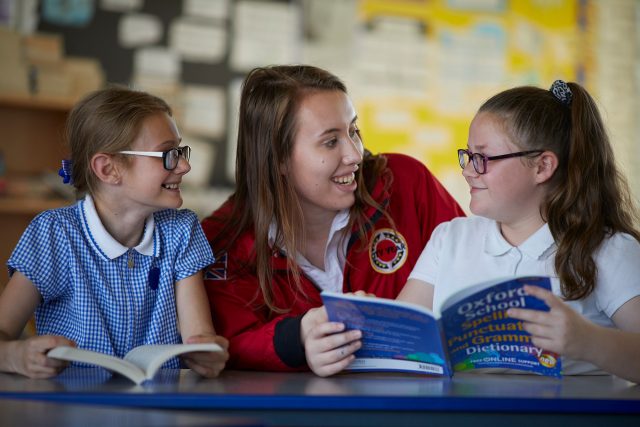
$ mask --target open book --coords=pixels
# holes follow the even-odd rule
[[[347,329],[359,329],[363,332],[362,346],[355,354],[356,358],[347,369],[353,371],[399,371],[452,376],[454,371],[463,371],[480,368],[494,368],[513,369],[557,377],[561,377],[561,360],[557,354],[535,347],[531,342],[531,336],[523,329],[521,321],[506,316],[506,310],[511,307],[544,310],[549,309],[543,301],[525,294],[523,287],[526,283],[551,290],[550,278],[545,277],[516,277],[485,282],[455,293],[443,302],[440,317],[422,306],[388,299],[323,292],[322,297],[330,320],[344,323]]]
[[[212,343],[199,343],[195,344],[157,345],[143,345],[135,348],[128,352],[123,359],[113,356],[93,351],[66,346],[55,347],[47,353],[47,357],[63,360],[96,365],[125,376],[135,383],[140,384],[146,380],[152,379],[162,364],[173,357],[190,352],[209,352],[224,351],[219,345]]]

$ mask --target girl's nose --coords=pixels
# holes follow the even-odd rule
[[[356,138],[349,138],[345,146],[345,151],[343,155],[343,162],[348,165],[355,164],[360,164],[363,159],[363,144],[357,136]]]
[[[472,161],[468,161],[465,166],[462,170],[462,175],[466,177],[475,177],[479,175],[476,171],[473,165]]]
[[[173,171],[174,173],[179,175],[183,175],[187,173],[191,170],[190,162],[183,157],[181,155],[178,161],[178,164],[174,170]]]

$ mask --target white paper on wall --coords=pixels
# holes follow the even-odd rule
[[[155,15],[141,14],[129,14],[123,16],[119,21],[118,35],[119,43],[124,47],[129,48],[156,44],[161,40],[163,33],[163,29],[161,21]]]
[[[169,34],[169,46],[185,60],[194,62],[213,63],[221,62],[226,54],[227,38],[226,24],[211,20],[192,18],[181,18],[176,20],[170,25]]]

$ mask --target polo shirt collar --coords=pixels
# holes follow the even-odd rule
[[[80,212],[82,216],[82,222],[83,228],[88,239],[93,245],[95,249],[107,258],[114,259],[126,253],[129,249],[112,237],[104,227],[99,217],[93,200],[90,195],[86,195],[85,199],[80,202]],[[140,243],[132,249],[141,254],[148,256],[158,256],[159,244],[154,237],[155,233],[155,223],[153,213],[146,218],[143,236]]]
[[[518,247],[521,252],[534,259],[539,259],[550,254],[555,248],[555,241],[547,223],[540,227],[540,228]],[[505,240],[501,233],[499,225],[496,221],[492,221],[487,228],[485,238],[485,252],[491,255],[496,256],[504,255],[514,247]]]

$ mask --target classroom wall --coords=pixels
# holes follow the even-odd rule
[[[514,85],[531,84],[546,87],[557,77],[585,84],[601,104],[619,160],[630,181],[636,197],[640,194],[640,158],[638,89],[640,78],[638,69],[640,5],[638,0],[310,0],[206,0],[100,0],[74,3],[76,10],[65,9],[67,2],[41,0],[35,3],[35,23],[25,19],[12,25],[63,36],[65,55],[95,57],[101,62],[107,81],[133,85],[166,97],[178,111],[178,124],[195,149],[193,181],[228,188],[233,182],[235,123],[239,86],[242,76],[254,66],[278,63],[311,63],[328,68],[346,81],[357,106],[366,145],[375,152],[398,151],[408,153],[423,160],[446,185],[463,206],[467,207],[468,193],[457,164],[455,149],[466,145],[467,126],[480,102],[495,92]],[[29,10],[29,0],[20,7]]]

